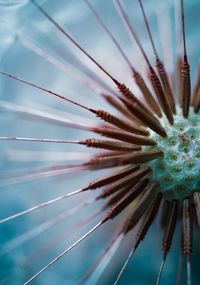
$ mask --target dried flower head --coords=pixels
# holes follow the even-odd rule
[[[66,164],[60,164],[32,170],[22,175],[17,172],[2,180],[2,184],[9,184],[13,185],[27,181],[34,181],[45,177],[72,174],[77,177],[81,173],[94,171],[99,173],[103,170],[105,174],[74,191],[57,196],[1,219],[0,224],[5,223],[56,204],[58,209],[60,200],[69,200],[73,196],[81,196],[77,205],[69,210],[58,214],[6,244],[1,251],[1,255],[6,253],[36,236],[47,231],[70,216],[78,215],[82,209],[92,209],[98,204],[97,210],[77,223],[77,228],[98,218],[91,228],[47,263],[23,284],[29,284],[55,263],[89,236],[94,235],[99,229],[111,224],[115,218],[119,216],[115,228],[117,232],[108,246],[83,275],[78,284],[82,284],[92,275],[100,276],[122,243],[130,235],[134,235],[134,241],[128,255],[122,263],[122,267],[113,284],[118,284],[127,265],[157,216],[161,216],[163,232],[162,249],[163,256],[156,283],[159,284],[165,262],[171,247],[176,228],[179,232],[182,256],[186,259],[187,285],[191,285],[191,263],[193,228],[200,225],[200,166],[199,162],[200,154],[200,73],[194,87],[191,88],[190,67],[187,52],[185,25],[184,1],[180,0],[179,14],[181,20],[176,22],[182,32],[182,43],[178,42],[179,49],[183,46],[183,52],[177,54],[177,70],[170,74],[160,57],[142,0],[134,1],[131,5],[138,5],[144,22],[150,44],[156,61],[154,68],[134,25],[130,19],[126,6],[119,0],[113,1],[124,25],[133,41],[138,47],[148,71],[148,76],[146,80],[142,70],[131,61],[123,46],[89,0],[83,1],[87,6],[101,27],[115,46],[129,69],[138,89],[141,93],[142,99],[138,98],[127,86],[94,57],[48,12],[48,5],[44,6],[35,0],[31,0],[29,4],[36,8],[38,14],[42,15],[47,24],[51,26],[76,49],[98,68],[99,73],[91,70],[74,56],[68,58],[83,75],[61,62],[49,52],[20,34],[18,40],[25,46],[46,61],[75,77],[77,81],[95,93],[106,102],[108,109],[91,107],[88,103],[83,100],[78,100],[42,86],[36,82],[28,81],[18,76],[4,71],[0,71],[1,75],[30,88],[38,90],[67,104],[73,105],[91,116],[101,120],[101,123],[90,124],[91,120],[80,118],[69,119],[37,108],[30,108],[4,101],[0,102],[0,107],[23,115],[23,118],[34,119],[45,122],[93,133],[95,137],[73,140],[61,139],[15,136],[0,136],[1,141],[14,141],[31,143],[51,143],[59,145],[68,145],[72,144],[95,149],[91,156],[83,152],[78,154],[78,159],[85,162]],[[181,266],[178,275],[177,285],[181,282]],[[63,161],[70,160],[68,152]],[[59,47],[54,48],[59,54]],[[182,231],[177,225],[181,223]],[[96,276],[96,281],[89,284],[95,284],[98,280]],[[101,72],[106,78],[101,78]],[[70,182],[65,185],[70,188]],[[85,196],[86,200],[80,202]]]

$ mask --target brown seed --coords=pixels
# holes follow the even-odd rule
[[[121,100],[124,104],[130,111],[134,115],[140,120],[148,127],[154,131],[158,134],[163,137],[166,137],[167,135],[166,131],[165,130],[161,125],[159,121],[158,121],[156,117],[151,115],[146,112],[135,103],[130,102],[130,101],[123,98],[121,98]]]
[[[192,232],[191,215],[191,208],[189,199],[185,199],[183,202],[183,252],[186,257],[190,259],[192,251]]]
[[[99,117],[106,122],[111,124],[125,131],[141,135],[146,136],[150,135],[148,134],[150,133],[146,130],[138,126],[131,124],[126,121],[115,116],[111,114],[110,113],[103,110],[96,110],[94,111],[97,117]]]
[[[196,213],[198,225],[200,229],[200,194],[197,192],[196,191],[193,195],[195,206]]]
[[[131,92],[129,88],[127,88],[125,84],[120,84],[118,87],[119,90],[123,96],[125,98],[133,103],[135,103],[142,109],[144,110],[142,111],[146,111],[149,115],[153,115],[151,111],[145,107],[145,105]]]
[[[150,78],[152,85],[153,88],[160,104],[162,108],[162,109],[171,125],[173,125],[174,121],[172,111],[167,97],[163,90],[162,86],[158,77],[153,69],[154,68],[150,68]]]
[[[200,68],[199,66],[197,81],[195,85],[192,99],[192,104],[194,107],[195,114],[196,112],[197,114],[200,108]]]
[[[147,145],[152,146],[156,145],[155,141],[149,138],[141,136],[130,134],[126,132],[122,131],[114,130],[106,128],[93,128],[93,131],[103,136],[115,139],[133,144],[140,145]]]
[[[96,148],[112,150],[113,151],[117,150],[118,151],[136,151],[141,150],[141,147],[135,145],[122,142],[117,141],[101,140],[92,139],[88,139],[84,141],[82,141],[82,143],[87,145],[87,147],[92,147]]]
[[[139,124],[140,126],[140,123],[137,118],[132,115],[117,99],[109,95],[105,94],[103,95],[107,102],[112,106],[119,111],[124,115],[130,119],[132,122],[133,120],[135,124]]]
[[[147,209],[145,213],[145,217],[143,218],[142,223],[139,229],[138,230],[136,237],[135,249],[137,248],[140,243],[144,238],[149,228],[153,222],[159,209],[161,202],[162,198],[162,194],[160,193],[154,198],[151,203]]]
[[[163,249],[163,258],[165,261],[168,252],[169,252],[174,234],[174,233],[176,226],[178,214],[178,205],[177,201],[174,201],[170,203],[170,210],[169,208],[167,223],[165,227],[165,231],[164,233],[162,245]]]
[[[147,185],[143,195],[142,196],[140,200],[134,208],[133,211],[125,225],[125,233],[126,233],[130,230],[136,225],[143,215],[145,211],[145,210],[154,198],[157,192],[157,184],[153,182],[151,182],[151,183]]]
[[[155,114],[159,117],[162,117],[162,114],[159,106],[151,93],[151,92],[145,82],[141,75],[138,72],[134,71],[133,75],[137,84],[141,91],[146,101]]]
[[[108,157],[98,158],[92,159],[84,164],[82,165],[85,166],[90,167],[91,170],[114,167],[115,166],[119,166],[133,164],[145,163],[149,161],[153,160],[159,157],[163,156],[163,151],[159,150],[154,150],[150,151],[136,152],[130,154]]]
[[[132,203],[135,198],[143,192],[149,181],[148,179],[144,179],[140,181],[139,181],[133,188],[130,192],[125,195],[119,202],[108,211],[106,215],[108,219],[112,219],[114,218],[123,211],[126,207]]]
[[[102,187],[108,184],[113,183],[120,179],[125,177],[139,169],[139,166],[132,166],[130,167],[126,167],[126,168],[115,173],[113,173],[105,177],[103,177],[90,183],[88,187],[88,189],[94,190],[98,188]]]
[[[161,60],[158,58],[156,62],[156,64],[160,79],[162,83],[164,91],[166,95],[170,105],[171,109],[174,115],[175,113],[176,115],[176,110],[174,98],[169,81],[168,76],[166,72],[165,68]]]
[[[187,60],[187,56],[186,58],[185,56],[184,61],[181,67],[182,83],[182,99],[183,115],[186,119],[188,117],[190,104],[191,96],[191,91],[190,74],[190,67]]]
[[[151,169],[149,167],[145,167],[135,171],[131,174],[125,177],[114,183],[110,186],[107,188],[103,190],[102,194],[99,195],[98,198],[99,199],[105,198],[122,190],[122,188],[127,187],[128,190],[130,185],[132,187],[136,184],[142,179],[146,176],[151,173]]]

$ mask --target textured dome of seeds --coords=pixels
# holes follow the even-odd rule
[[[174,125],[170,126],[166,119],[162,119],[162,124],[165,128],[168,136],[164,139],[151,131],[151,137],[157,142],[157,146],[150,148],[153,149],[162,149],[164,153],[164,157],[153,161],[150,163],[153,170],[153,178],[160,183],[160,190],[168,200],[177,199],[183,199],[188,196],[189,196],[194,192],[200,190],[200,121],[200,117],[191,110],[189,118],[185,119],[179,109],[174,119]]]

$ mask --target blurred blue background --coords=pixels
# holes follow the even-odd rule
[[[30,44],[43,50],[61,62],[70,66],[76,65],[75,56],[103,78],[108,79],[59,33],[28,0],[0,0],[0,59],[1,69],[60,93],[88,106],[105,108],[104,101],[86,88],[70,75],[63,70],[48,62],[38,55],[30,48]],[[78,139],[92,137],[90,133],[37,121],[6,108],[3,102],[7,102],[68,118],[80,122],[93,123],[93,118],[84,111],[20,83],[1,77],[0,82],[0,131],[2,136],[39,137],[57,139]],[[88,230],[98,219],[80,228],[74,226],[79,219],[90,214],[91,208],[82,211],[68,220],[63,221],[41,234],[4,254],[0,254],[0,285],[16,285],[21,284],[75,240]],[[49,0],[36,2],[43,4],[45,9],[77,39],[79,43],[120,80],[127,84],[140,96],[127,67],[117,50],[82,0],[63,0],[57,1]],[[95,178],[95,173],[83,172],[76,179],[76,175],[65,175],[26,182],[6,185],[1,185],[0,217],[3,218],[33,206],[39,203],[79,188]],[[85,156],[90,155],[89,150],[79,146],[16,142],[0,142],[0,169],[3,179],[11,170],[17,176],[26,173],[31,173],[32,169],[67,163],[70,159],[70,153],[75,153],[74,157],[81,153],[85,150]],[[87,268],[112,240],[113,234],[117,232],[119,220],[95,233],[37,279],[33,284],[65,284],[70,285],[76,283]],[[145,0],[144,4],[151,26],[155,41],[161,56],[165,61],[169,72],[173,74],[175,66],[176,43],[174,13],[174,1]],[[156,277],[162,256],[161,251],[161,230],[157,221],[126,270],[120,284],[155,284]],[[16,237],[53,218],[81,202],[82,197],[74,197],[69,200],[65,200],[49,207],[0,225],[0,242],[3,248]],[[145,64],[135,44],[131,42],[120,20],[112,1],[102,0],[91,1],[118,39],[136,67],[140,66],[140,72],[146,76]],[[185,0],[187,43],[192,76],[192,84],[194,84],[199,58],[199,48],[200,4],[199,0],[189,1]],[[125,0],[125,4],[132,21],[151,61],[154,59],[137,1]],[[130,234],[129,239],[122,247],[106,269],[97,284],[112,284],[133,239]],[[175,284],[180,248],[180,235],[176,235],[171,253],[168,257],[161,284]],[[198,233],[194,235],[195,242],[192,269],[194,285],[199,284],[198,263],[200,250],[198,246],[199,238]],[[170,22],[170,28],[163,37],[161,28]],[[171,45],[167,35],[169,31],[171,35]],[[94,284],[91,279],[87,284]]]

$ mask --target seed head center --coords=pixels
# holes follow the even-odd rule
[[[153,171],[153,179],[159,182],[161,191],[167,200],[171,200],[176,199],[181,200],[192,195],[191,194],[196,191],[200,191],[200,120],[199,115],[190,110],[190,116],[186,119],[184,118],[180,110],[178,110],[177,114],[174,118],[174,124],[172,127],[163,117],[162,124],[167,132],[167,137],[163,138],[151,131],[151,138],[155,140],[158,144],[150,149],[162,149],[164,153],[163,157],[153,161],[150,164]]]

